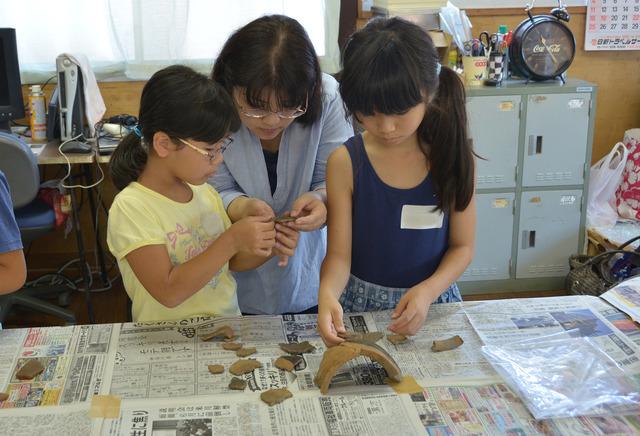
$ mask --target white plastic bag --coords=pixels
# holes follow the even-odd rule
[[[626,147],[622,142],[618,142],[609,153],[592,166],[590,170],[589,183],[589,189],[587,211],[587,227],[610,227],[614,226],[618,218],[615,194],[622,178],[622,174],[627,160],[628,151]]]

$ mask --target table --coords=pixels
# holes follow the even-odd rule
[[[486,301],[433,305],[427,322],[416,337],[404,344],[393,345],[385,339],[377,343],[393,356],[405,374],[404,384],[392,388],[384,383],[385,374],[381,367],[362,357],[348,363],[334,378],[328,395],[322,397],[312,381],[325,348],[316,333],[315,315],[255,316],[231,318],[202,318],[156,323],[133,323],[41,328],[0,331],[0,392],[9,392],[9,406],[28,406],[0,410],[0,434],[84,434],[121,435],[181,434],[211,434],[211,427],[218,434],[454,434],[600,434],[615,431],[621,434],[640,434],[640,415],[570,418],[535,421],[515,394],[497,374],[479,351],[482,344],[497,344],[503,337],[534,337],[542,334],[566,332],[566,315],[586,314],[598,320],[596,329],[587,334],[606,346],[615,343],[624,345],[610,353],[630,374],[640,370],[637,363],[640,352],[640,328],[630,328],[625,316],[595,296],[572,296],[547,298]],[[223,350],[220,342],[204,342],[198,337],[224,324],[232,327],[244,344],[259,349],[253,357],[264,366],[242,377],[249,383],[245,392],[229,391],[229,365],[238,359],[232,351]],[[282,354],[278,342],[309,340],[317,349],[306,355],[294,374],[274,368],[273,361]],[[345,326],[354,331],[385,331],[389,321],[390,311],[345,315]],[[19,382],[12,376],[23,361],[38,356],[48,369],[34,381]],[[294,397],[270,408],[258,398],[261,390],[288,387]],[[430,352],[431,340],[449,337],[456,333],[464,339],[462,347],[443,353]],[[207,364],[224,364],[225,374],[214,375],[207,372]],[[559,320],[555,323],[541,322],[545,317]]]

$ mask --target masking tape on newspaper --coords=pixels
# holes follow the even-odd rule
[[[121,398],[113,395],[94,395],[92,398],[90,410],[90,416],[93,418],[118,418],[120,415]]]
[[[410,394],[423,392],[423,389],[416,381],[412,376],[404,376],[400,382],[395,382],[389,379],[385,380],[394,390],[397,394],[401,394],[406,393]]]

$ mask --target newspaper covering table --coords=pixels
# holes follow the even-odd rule
[[[585,417],[536,421],[520,400],[491,367],[479,350],[484,343],[505,343],[518,338],[542,336],[551,332],[584,335],[595,338],[631,377],[640,373],[640,329],[633,324],[620,327],[625,316],[598,298],[581,296],[444,304],[431,306],[427,322],[414,339],[396,346],[384,339],[378,343],[394,357],[405,375],[415,378],[417,389],[400,394],[384,382],[386,374],[380,365],[362,357],[352,360],[335,375],[328,395],[322,395],[312,382],[325,348],[316,331],[315,315],[258,316],[237,318],[200,318],[173,322],[141,323],[0,331],[0,390],[10,394],[10,399],[1,405],[12,409],[0,410],[0,434],[93,434],[98,435],[207,434],[310,435],[377,434],[588,434],[640,434],[639,416]],[[249,357],[259,360],[264,367],[242,376],[249,384],[245,392],[229,391],[229,365],[238,359],[232,351],[222,349],[222,341],[203,342],[199,337],[221,325],[230,325],[245,346],[255,346],[259,352]],[[277,343],[309,340],[317,349],[305,355],[293,374],[274,367],[273,360],[284,354]],[[385,331],[390,321],[390,312],[345,314],[345,327],[356,332]],[[17,383],[13,378],[21,360],[33,356],[46,359],[53,373],[30,383]],[[122,399],[118,418],[88,418],[91,396],[109,393]],[[294,396],[272,408],[259,399],[261,391],[286,386]],[[431,341],[448,337],[459,334],[465,343],[455,350],[439,353],[430,351]],[[209,374],[207,364],[224,364],[225,374]]]

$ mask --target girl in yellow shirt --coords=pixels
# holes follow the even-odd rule
[[[273,221],[252,216],[231,224],[218,193],[206,182],[214,173],[222,161],[224,149],[230,145],[229,133],[239,128],[239,120],[231,99],[223,89],[210,79],[186,67],[177,65],[163,69],[152,76],[143,89],[140,106],[139,123],[121,142],[111,158],[110,170],[115,186],[122,191],[117,195],[109,212],[107,242],[118,263],[126,290],[132,301],[133,320],[138,321],[180,319],[200,315],[240,315],[236,293],[236,284],[228,269],[240,271],[255,268],[269,259],[276,244],[276,234]],[[284,229],[278,238],[278,250],[292,252],[297,242],[297,233]]]

